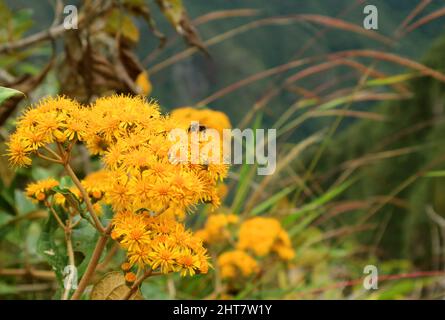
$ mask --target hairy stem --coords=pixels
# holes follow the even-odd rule
[[[37,156],[44,160],[52,162],[61,164],[62,163],[61,160],[51,158],[44,155],[38,152],[37,151]]]
[[[65,231],[66,231],[66,226],[62,221],[60,218],[57,213],[48,201],[45,201],[45,206],[49,208],[50,211],[53,215],[60,227]]]
[[[71,220],[70,218],[67,222],[67,226],[65,230],[65,238],[67,246],[67,252],[69,264],[71,266],[75,266],[74,255],[74,254],[71,237],[72,233],[72,227]],[[68,281],[63,293],[62,300],[67,300],[69,296],[69,294],[72,288],[72,282],[74,275],[75,274],[71,273],[70,272]]]
[[[60,161],[62,160],[61,156],[54,151],[49,147],[45,146],[43,146],[44,149],[58,160]]]
[[[98,231],[102,233],[103,234],[105,233],[105,229],[102,225],[98,217],[95,212],[92,204],[87,192],[79,180],[69,164],[70,163],[65,163],[64,166],[66,171],[73,181],[74,183],[81,193],[84,200],[86,204],[88,210],[93,220]]]

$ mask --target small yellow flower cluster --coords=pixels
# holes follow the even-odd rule
[[[190,107],[183,107],[174,110],[171,114],[173,118],[180,120],[180,125],[184,128],[189,128],[191,121],[199,122],[200,125],[217,130],[221,135],[224,129],[231,129],[231,124],[229,118],[225,114],[221,112],[208,109],[203,109],[201,110]]]
[[[100,170],[89,175],[83,180],[81,182],[92,200],[94,210],[99,216],[101,213],[101,204],[106,203],[103,196],[105,191],[105,186],[108,182],[108,175],[106,171]],[[60,193],[55,193],[52,188],[59,185],[58,181],[52,178],[47,178],[49,179],[40,180],[36,182],[27,184],[26,194],[30,199],[41,201],[48,200],[49,195],[53,195],[55,204],[64,207],[66,204],[66,199],[64,195]],[[68,189],[79,202],[83,201],[82,195],[77,187],[73,186]]]
[[[204,242],[209,243],[214,243],[222,241],[228,239],[230,236],[230,232],[228,228],[230,224],[231,225],[238,223],[238,216],[231,214],[227,214],[219,213],[210,215],[205,224],[204,228],[195,232],[196,236],[201,238]]]
[[[240,250],[234,250],[225,252],[219,256],[217,262],[220,269],[222,279],[223,278],[234,278],[239,277],[240,274],[245,277],[249,276],[258,272],[259,268],[256,260],[244,251]]]
[[[137,278],[136,274],[132,272],[129,272],[125,274],[125,280],[126,282],[131,283],[135,282]]]
[[[31,183],[27,185],[26,190],[26,195],[33,200],[42,201],[46,200],[49,196],[55,193],[55,192],[51,189],[59,185],[59,182],[54,179],[50,178],[42,180],[40,180],[34,183]]]
[[[225,252],[218,257],[217,265],[221,271],[222,278],[233,278],[239,275],[248,276],[259,271],[259,268],[255,259],[250,255],[251,253],[258,257],[263,257],[270,254],[275,253],[283,260],[287,261],[292,259],[295,254],[288,234],[281,226],[280,222],[273,218],[257,217],[249,219],[241,223],[238,232],[238,239],[236,243],[232,241],[235,236],[234,230],[229,230],[229,224],[238,224],[238,217],[232,214],[227,215],[223,214],[214,214],[209,216],[203,229],[197,231],[195,235],[203,239],[206,243],[213,244],[220,243],[230,239],[234,249]]]
[[[8,153],[10,161],[14,166],[28,166],[32,162],[30,156],[39,152],[39,149],[51,143],[56,142],[62,143],[68,140],[73,140],[76,138],[81,140],[84,133],[84,125],[87,115],[87,109],[83,108],[75,101],[62,97],[50,98],[43,100],[33,108],[29,108],[19,119],[17,123],[17,131],[12,135],[8,144]]]
[[[87,175],[81,182],[81,183],[87,192],[89,196],[92,200],[92,202],[97,202],[103,199],[109,183],[109,172],[105,170],[100,170]]]
[[[260,257],[267,255],[272,252],[277,253],[280,258],[284,260],[291,260],[295,254],[292,248],[291,242],[287,233],[281,226],[280,222],[274,218],[256,217],[243,222],[239,231],[239,240],[237,246],[239,250],[250,250]]]
[[[183,276],[198,273],[207,273],[209,266],[208,262],[207,251],[203,247],[201,239],[195,236],[189,231],[185,229],[184,225],[177,222],[174,217],[168,214],[164,214],[156,216],[150,216],[149,212],[132,213],[123,211],[116,215],[113,219],[114,228],[111,235],[113,239],[119,242],[121,246],[127,250],[128,260],[129,263],[121,266],[127,270],[132,266],[137,265],[143,267],[148,264],[154,270],[159,269],[162,273],[179,272]]]

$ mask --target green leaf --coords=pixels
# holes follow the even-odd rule
[[[60,179],[59,186],[60,188],[64,189],[68,189],[74,185],[73,181],[72,180],[69,176],[64,176]]]
[[[445,170],[438,170],[436,171],[432,171],[428,172],[423,176],[426,177],[434,178],[441,177],[445,177]]]
[[[183,19],[184,12],[185,10],[182,3],[182,0],[157,0],[157,2],[160,6],[162,11],[167,19],[177,30],[181,28],[180,24]]]
[[[4,87],[0,87],[0,105],[5,101],[9,99],[14,96],[20,95],[24,95],[24,93],[14,89]]]
[[[76,228],[72,232],[72,241],[73,249],[76,259],[76,264],[77,268],[78,276],[81,277],[85,271],[88,263],[91,259],[95,246],[97,240],[99,235],[95,228],[90,224],[83,219]],[[106,254],[104,250],[103,255]]]
[[[241,168],[239,178],[238,186],[232,206],[232,212],[240,212],[244,201],[248,194],[250,187],[250,183],[253,179],[256,167],[256,165],[249,165],[244,163]]]
[[[14,193],[14,200],[15,206],[19,214],[23,215],[36,210],[38,209],[38,206],[34,203],[27,197],[23,191],[16,189]]]
[[[324,211],[320,210],[315,210],[312,212],[310,212],[305,215],[305,217],[289,230],[289,236],[292,237],[298,234],[307,228],[310,224],[312,222],[320,216]]]
[[[379,288],[379,292],[376,292],[379,300],[390,300],[401,299],[405,297],[416,288],[416,284],[419,282],[422,282],[423,279],[415,279],[417,280],[409,279],[401,280],[384,287],[385,288]]]
[[[56,236],[55,234],[58,227],[57,222],[51,214],[43,227],[40,237],[37,244],[37,250],[38,254],[44,258],[50,265],[54,271],[56,275],[59,285],[62,285],[64,276],[63,274],[64,270],[68,263],[65,246],[61,243],[55,243]]]
[[[399,83],[402,82],[412,79],[419,76],[419,75],[411,73],[406,73],[408,74],[401,74],[382,78],[374,79],[370,80],[365,83],[368,86],[380,86]]]
[[[294,213],[291,214],[283,220],[283,225],[288,225],[295,221],[299,218],[304,214],[311,211],[317,210],[321,206],[334,198],[342,193],[354,183],[357,179],[349,180],[330,190],[329,190],[319,197],[315,199],[311,202],[305,205]]]
[[[286,196],[292,191],[296,188],[294,187],[287,187],[269,198],[251,210],[250,214],[253,215],[257,215],[263,212],[271,207],[275,204],[280,200]]]
[[[253,179],[256,168],[256,165],[251,165],[244,163],[241,168],[239,177],[239,180],[234,200],[230,209],[234,212],[239,212],[241,209],[245,199],[247,197],[251,183]],[[252,126],[253,130],[257,129],[261,126],[262,118],[262,113],[259,113],[256,117]]]
[[[0,227],[0,240],[2,240],[6,235],[7,237],[8,233],[14,230],[15,230],[15,228],[14,224],[7,223],[1,226]]]
[[[53,177],[55,176],[51,171],[45,168],[40,167],[36,166],[33,166],[31,170],[31,175],[33,179],[37,181]]]
[[[16,215],[16,211],[13,197],[11,195],[12,191],[8,188],[5,187],[1,179],[0,180],[0,209],[7,213],[8,214],[12,215]]]
[[[52,188],[53,191],[57,193],[62,194],[70,205],[74,205],[76,210],[82,214],[83,210],[80,202],[76,195],[69,190],[68,188],[59,186],[57,186]],[[60,183],[61,185],[66,183],[62,179]]]
[[[3,282],[0,282],[0,295],[4,295],[13,294],[17,292],[17,290],[16,286],[7,284]]]
[[[167,291],[166,279],[163,279],[163,277],[151,277],[153,278],[149,278],[149,281],[145,281],[141,286],[141,292],[144,297],[148,299],[163,300],[171,299],[170,298]],[[190,286],[194,284],[195,283],[191,281]]]

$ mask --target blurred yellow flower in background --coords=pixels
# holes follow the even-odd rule
[[[230,237],[230,233],[227,226],[235,224],[238,222],[238,216],[231,214],[227,214],[219,213],[217,214],[211,214],[208,218],[203,229],[197,231],[196,235],[201,238],[204,242],[209,243],[213,243],[228,239]]]
[[[260,257],[264,256],[272,252],[276,252],[282,259],[289,260],[293,258],[294,254],[288,234],[281,226],[280,222],[276,218],[256,217],[244,221],[241,225],[239,233],[239,239],[236,247],[242,250],[250,250]]]
[[[240,250],[234,250],[225,252],[219,256],[217,262],[220,269],[222,278],[236,278],[241,275],[245,277],[249,276],[258,272],[259,268],[256,260],[252,258],[249,254],[244,251]]]
[[[190,127],[191,122],[199,122],[200,126],[204,126],[207,128],[211,128],[216,130],[222,135],[224,129],[230,129],[231,125],[230,121],[226,114],[222,112],[209,109],[196,109],[192,107],[183,107],[175,109],[171,112],[171,117],[179,123],[182,128],[187,129]]]

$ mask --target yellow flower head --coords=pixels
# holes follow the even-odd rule
[[[134,213],[128,212],[121,212],[114,217],[113,222],[114,228],[112,234],[113,239],[117,240],[123,248],[127,249],[128,259],[130,265],[138,264],[141,267],[149,266],[154,270],[158,269],[162,273],[179,272],[182,276],[189,275],[193,275],[197,273],[206,273],[208,269],[208,258],[206,250],[203,248],[201,239],[196,237],[181,224],[175,221],[174,216],[168,216],[162,215],[154,217],[147,212]]]
[[[252,250],[257,256],[264,256],[272,252],[276,252],[282,259],[289,260],[293,258],[294,254],[288,234],[281,226],[280,222],[274,218],[256,217],[243,222],[239,231],[239,239],[237,245],[238,248],[242,250]]]
[[[64,97],[59,97],[55,98],[48,98],[41,100],[38,104],[31,108],[27,109],[17,122],[17,130],[11,135],[9,144],[8,154],[11,163],[16,166],[26,166],[31,164],[31,160],[30,155],[38,152],[40,148],[44,147],[54,142],[63,142],[68,139],[76,137],[80,140],[84,134],[86,126],[85,110],[76,102]],[[73,123],[76,128],[71,128]]]
[[[240,250],[234,250],[225,252],[218,257],[217,264],[221,271],[222,278],[237,278],[241,276],[246,277],[256,273],[259,271],[258,265],[256,261],[248,254],[244,251]]]
[[[205,109],[201,110],[190,107],[181,107],[173,110],[171,114],[172,118],[180,123],[183,128],[188,128],[192,122],[199,122],[199,124],[207,128],[211,128],[217,130],[221,135],[224,129],[231,129],[231,124],[229,119],[223,112],[216,111],[209,109]]]
[[[48,179],[40,180],[34,183],[31,183],[27,185],[26,190],[26,195],[33,200],[42,201],[46,200],[48,196],[54,194],[54,191],[51,189],[59,185],[59,182],[54,179],[50,178]]]
[[[132,283],[136,281],[137,278],[135,273],[131,272],[129,272],[125,274],[125,278],[126,282]]]
[[[32,151],[31,147],[22,139],[18,136],[13,136],[7,144],[8,148],[8,152],[7,154],[12,165],[19,167],[23,167],[28,166],[33,162],[29,156]]]
[[[206,243],[214,243],[222,241],[227,239],[230,237],[230,233],[228,227],[238,222],[238,216],[231,214],[226,214],[220,213],[218,214],[214,214],[210,215],[205,224],[204,229],[198,231],[197,236],[201,237]]]
[[[105,194],[108,185],[110,181],[109,178],[109,172],[105,170],[100,170],[90,174],[86,177],[81,182],[85,189],[93,200],[96,201],[100,200]]]
[[[122,263],[121,268],[124,272],[125,270],[125,272],[130,270],[132,266],[131,265],[131,264],[127,262],[123,262],[125,263]]]

